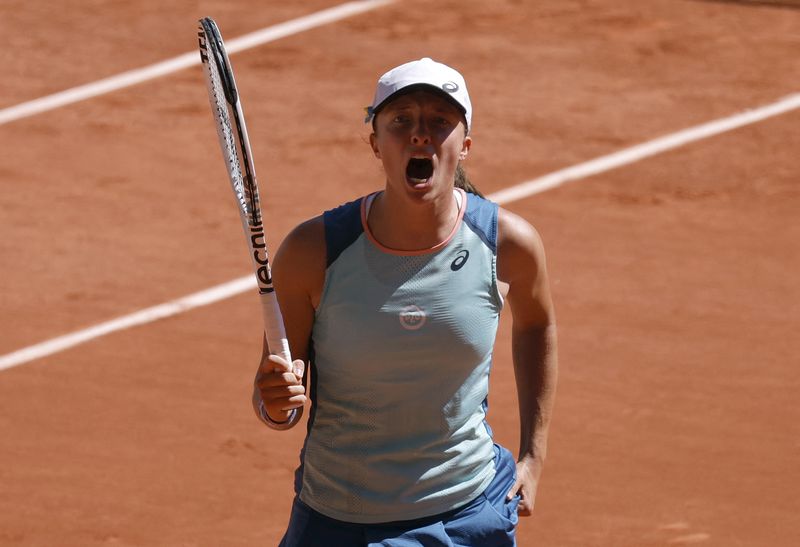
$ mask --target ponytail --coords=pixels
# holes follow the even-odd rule
[[[475,187],[469,179],[465,171],[460,163],[456,166],[455,177],[455,187],[460,188],[469,193],[475,194],[480,197],[484,197],[482,193]]]

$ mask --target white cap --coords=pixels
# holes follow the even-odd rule
[[[422,59],[406,63],[388,71],[379,79],[372,105],[366,108],[367,114],[365,123],[370,122],[378,110],[391,98],[400,91],[410,86],[427,86],[432,88],[450,99],[461,108],[465,115],[468,132],[471,127],[472,108],[465,81],[463,77],[459,72],[448,66],[426,57]]]

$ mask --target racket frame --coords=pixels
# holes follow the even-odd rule
[[[230,63],[219,28],[212,18],[206,17],[199,20],[198,43],[212,111],[215,119],[217,131],[230,182],[239,208],[240,217],[250,253],[257,283],[267,344],[270,352],[292,362],[282,317],[273,286],[258,185],[241,100]],[[265,424],[274,429],[289,429],[299,421],[303,412],[303,406],[290,410],[287,421],[275,421],[268,414],[256,387],[253,402],[256,413]],[[217,87],[223,91],[224,101],[218,96]],[[215,87],[215,73],[218,78]]]

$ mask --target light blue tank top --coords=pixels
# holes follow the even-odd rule
[[[324,515],[349,522],[373,523],[415,519],[455,509],[477,497],[494,478],[492,433],[485,420],[492,351],[503,301],[496,283],[497,204],[459,191],[462,205],[455,229],[447,240],[431,250],[412,252],[387,250],[371,236],[366,221],[368,197],[360,199],[324,213],[327,253],[326,279],[312,334],[312,367],[310,395],[313,402],[297,485],[301,500]]]

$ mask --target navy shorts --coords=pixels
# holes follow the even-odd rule
[[[517,510],[519,495],[507,502],[506,495],[515,482],[516,470],[515,460],[509,451],[495,444],[495,459],[496,475],[492,482],[482,494],[463,507],[441,514],[414,520],[380,524],[355,524],[329,518],[310,508],[296,497],[294,503],[287,531],[279,547],[512,547],[516,545],[515,535],[518,519]]]

